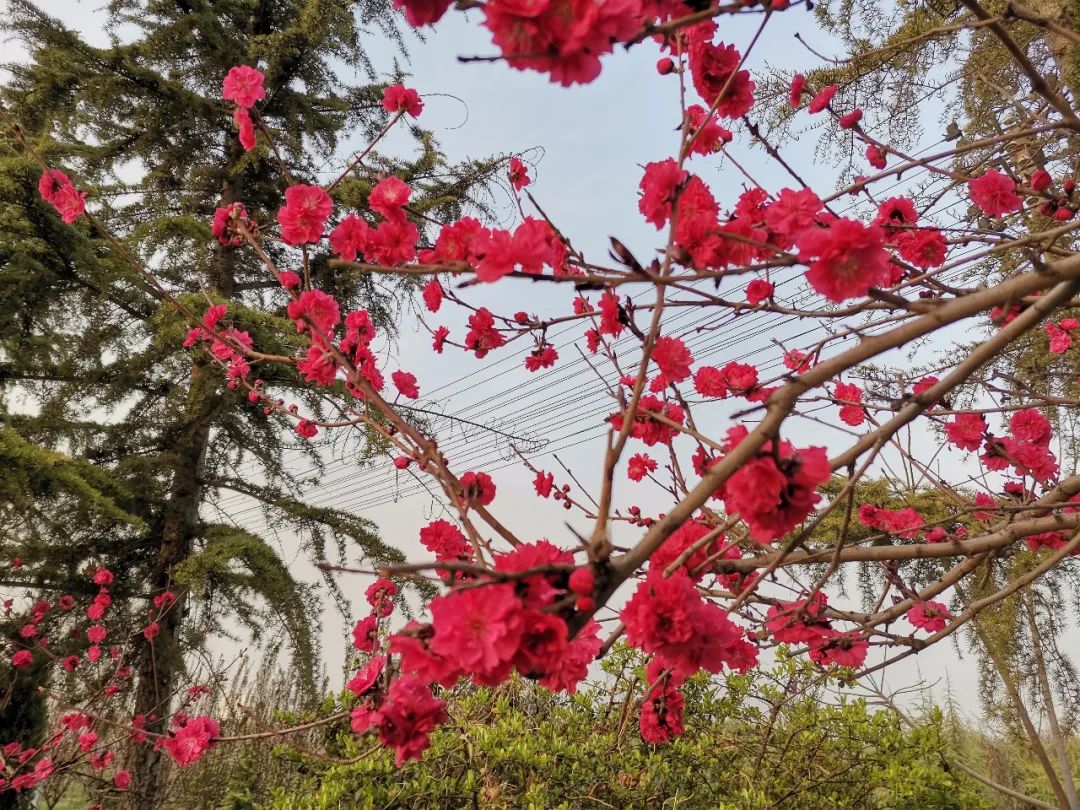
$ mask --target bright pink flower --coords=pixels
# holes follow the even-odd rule
[[[357,621],[352,631],[354,648],[360,652],[369,653],[374,651],[377,645],[378,639],[378,618],[374,615],[369,615]]]
[[[287,307],[287,314],[295,323],[299,333],[309,330],[309,320],[321,336],[331,337],[334,329],[341,319],[339,305],[333,297],[320,290],[304,290]]]
[[[788,102],[790,106],[797,109],[802,103],[802,98],[806,85],[804,74],[796,73],[793,78],[790,85],[788,98]]]
[[[416,676],[404,675],[392,682],[385,700],[378,710],[378,724],[381,743],[387,747],[394,747],[396,754],[396,763],[399,767],[409,760],[418,759],[430,745],[429,734],[446,721],[445,702],[433,696],[427,684]]]
[[[881,228],[875,225],[867,226],[854,220],[838,218],[826,228],[805,229],[796,239],[800,261],[808,265],[807,279],[815,290],[831,301],[837,302],[865,296],[871,287],[884,283],[890,276],[889,254],[884,250],[885,236]]]
[[[391,378],[395,386],[402,395],[408,398],[417,399],[420,395],[415,375],[408,372],[400,371],[396,371],[391,374]]]
[[[733,134],[727,129],[720,125],[715,115],[706,118],[707,109],[697,104],[687,107],[685,124],[688,135],[696,134],[689,150],[690,154],[710,155],[718,151],[722,145],[730,142],[733,138]]]
[[[508,177],[514,189],[518,191],[531,184],[531,180],[528,175],[528,171],[526,166],[518,157],[511,157],[509,164]]]
[[[223,81],[223,98],[232,101],[242,108],[250,108],[258,101],[266,97],[264,86],[264,74],[258,70],[246,65],[238,65],[230,69]]]
[[[462,494],[464,500],[482,506],[487,506],[495,499],[496,487],[490,476],[483,472],[467,472],[461,476]]]
[[[681,339],[669,337],[660,337],[656,341],[652,354],[652,358],[668,383],[679,383],[690,377],[690,367],[693,361],[693,357]]]
[[[449,335],[449,329],[444,326],[439,326],[433,334],[433,350],[441,354],[443,350],[445,342]]]
[[[634,481],[640,481],[648,474],[657,470],[657,462],[646,454],[642,453],[631,456],[628,461],[627,472],[628,477]]]
[[[568,587],[571,592],[583,596],[589,596],[595,591],[596,578],[593,569],[589,566],[581,566],[574,569],[568,580]]]
[[[442,18],[454,0],[393,0],[393,6],[397,9],[404,9],[406,19],[411,26],[416,27],[433,24]]]
[[[838,119],[838,125],[843,129],[851,129],[855,127],[863,117],[863,113],[861,109],[856,108],[842,116]]]
[[[371,229],[367,222],[354,215],[350,214],[343,219],[330,233],[329,240],[331,250],[340,258],[346,261],[354,261],[358,254],[365,254],[370,237]]]
[[[574,695],[578,684],[586,678],[589,666],[595,659],[603,644],[599,637],[600,625],[591,619],[564,648],[558,658],[545,662],[539,683],[551,691],[565,691]],[[579,605],[588,597],[579,598]]]
[[[819,643],[811,646],[809,653],[810,658],[816,662],[826,665],[833,664],[844,667],[856,668],[862,665],[868,652],[869,644],[859,631],[849,631],[830,635]]]
[[[940,381],[936,376],[930,375],[922,378],[913,385],[913,394],[917,396],[929,390]]]
[[[238,139],[245,151],[250,151],[254,149],[257,143],[254,126],[248,110],[242,107],[238,107],[233,111],[234,123],[238,130]]]
[[[370,208],[389,220],[399,220],[404,218],[404,213],[402,209],[409,201],[411,194],[411,189],[406,183],[396,176],[389,176],[379,181],[369,194],[368,203]]]
[[[441,561],[469,559],[472,555],[472,548],[460,530],[450,522],[441,519],[433,522],[421,529],[419,535],[422,545],[435,555],[436,559]]]
[[[429,609],[435,634],[430,643],[431,652],[443,658],[455,667],[471,676],[477,684],[492,685],[500,683],[510,672],[523,630],[522,605],[515,596],[513,585],[499,584],[451,592],[432,601]]]
[[[1016,184],[1012,179],[997,170],[991,170],[968,182],[968,188],[971,199],[978,206],[990,217],[999,217],[1022,208],[1023,201],[1016,193]]]
[[[380,610],[385,610],[385,606],[398,591],[397,585],[391,580],[384,578],[379,578],[369,586],[365,592],[365,598],[369,605]],[[384,614],[380,613],[383,618],[390,613]]]
[[[683,409],[673,402],[664,402],[652,395],[645,395],[640,398],[630,434],[634,438],[639,439],[650,447],[658,444],[670,444],[677,434],[676,429],[651,418],[651,414],[662,414],[669,420],[679,425],[684,424],[685,414]],[[622,431],[624,414],[620,412],[609,417],[609,421],[615,430]]]
[[[671,218],[673,204],[679,189],[689,176],[688,172],[679,168],[675,160],[670,159],[647,164],[643,178],[640,183],[642,195],[639,201],[639,209],[647,221],[659,229]]]
[[[698,40],[691,44],[689,55],[689,66],[694,87],[707,105],[712,106],[716,101],[716,114],[729,118],[740,118],[748,112],[754,103],[753,92],[756,86],[747,70],[738,70],[741,58],[734,46],[721,43],[715,44],[706,40]]]
[[[85,193],[77,191],[67,175],[60,170],[52,169],[43,173],[39,181],[39,191],[42,197],[54,207],[61,216],[62,221],[68,224],[73,223],[85,210]]]
[[[687,677],[702,669],[716,674],[726,665],[733,668],[741,668],[757,657],[745,640],[742,631],[728,619],[726,612],[717,606],[702,599],[689,576],[682,569],[665,578],[659,569],[650,568],[648,576],[641,582],[621,613],[628,643],[648,653],[660,656],[678,677]]]
[[[536,492],[539,497],[547,498],[550,497],[554,483],[554,477],[552,473],[546,473],[542,471],[537,471],[533,484]]]
[[[307,419],[300,419],[297,424],[295,429],[298,435],[306,439],[314,438],[318,433],[318,428],[314,423]]]
[[[639,721],[639,728],[643,741],[654,745],[666,743],[674,737],[682,736],[685,731],[682,720],[682,715],[685,701],[681,692],[667,683],[648,686],[647,699],[642,703]]]
[[[838,90],[837,85],[829,85],[824,88],[815,95],[807,107],[810,114],[816,114],[826,109]]]
[[[781,190],[775,202],[768,205],[765,210],[764,217],[765,223],[772,232],[784,238],[787,243],[793,241],[798,234],[815,224],[817,216],[824,206],[821,200],[811,189],[794,190],[785,188]]]
[[[415,224],[402,215],[401,218],[384,220],[371,234],[367,247],[366,258],[373,263],[386,267],[391,267],[411,262],[416,256],[416,243],[419,238],[419,232]]]
[[[100,644],[106,638],[107,632],[106,628],[101,625],[93,625],[87,629],[86,636],[89,641],[94,644]]]
[[[1010,419],[1010,431],[1017,440],[1038,445],[1047,445],[1053,436],[1050,422],[1038,409],[1030,408],[1015,412]]]
[[[769,607],[766,617],[766,628],[777,642],[788,644],[801,644],[817,642],[831,632],[831,624],[824,614],[828,599],[819,590],[812,599],[778,603]]]
[[[245,206],[238,202],[228,206],[216,208],[212,224],[212,234],[219,243],[226,247],[238,247],[244,244],[246,240],[244,235],[240,231],[241,226],[250,233],[254,233],[258,230],[248,217]]]
[[[502,346],[505,342],[505,338],[494,326],[494,316],[487,308],[481,307],[468,318],[468,324],[471,330],[466,334],[465,343],[466,348],[473,350],[476,357],[482,359],[493,349]]]
[[[924,523],[924,519],[913,507],[905,507],[899,510],[891,510],[864,503],[860,507],[858,513],[859,520],[864,525],[908,539],[916,537]]]
[[[471,217],[463,217],[459,221],[443,226],[436,240],[433,250],[424,251],[421,255],[421,261],[428,263],[436,263],[470,261],[474,256],[474,244],[488,236],[490,232],[477,220]]]
[[[565,86],[593,81],[600,73],[599,55],[611,52],[614,43],[630,38],[640,27],[639,4],[625,0],[604,0],[583,2],[579,0],[502,0],[484,7],[485,25],[492,33],[494,42],[510,66],[522,70],[535,70],[548,73],[552,80]]]
[[[837,399],[843,401],[839,414],[841,421],[853,427],[862,424],[865,419],[865,412],[860,404],[862,399],[862,391],[856,385],[839,383],[835,386],[834,395]]]
[[[754,307],[772,296],[774,291],[773,285],[769,282],[762,279],[753,279],[747,286],[745,292],[747,302]]]
[[[511,552],[496,555],[494,562],[496,571],[507,573],[552,566],[571,567],[574,563],[573,554],[544,540],[517,545]],[[526,608],[540,610],[549,606],[565,593],[559,578],[552,575],[535,574],[519,582],[514,592]]]
[[[886,164],[886,157],[887,153],[885,149],[871,143],[867,145],[865,152],[865,157],[872,167],[880,170],[885,168]]]
[[[681,556],[710,533],[714,531],[714,527],[699,520],[692,519],[685,522],[669,536],[651,557],[649,563],[649,570],[664,573]],[[678,569],[686,572],[694,582],[699,582],[708,572],[700,567],[726,544],[725,535],[719,534],[691,553]]]
[[[621,617],[626,627],[627,642],[651,654],[675,653],[694,638],[695,618],[702,601],[688,575],[681,570],[668,577],[664,577],[662,572],[651,568],[648,577],[639,583],[633,595],[622,611]]]
[[[874,220],[874,224],[880,225],[888,230],[893,231],[904,226],[914,226],[918,219],[918,213],[912,200],[906,197],[892,197],[880,204],[877,215]]]
[[[1037,192],[1045,191],[1051,187],[1053,181],[1051,175],[1044,169],[1039,168],[1031,174],[1030,182],[1031,188]]]
[[[22,669],[30,666],[33,662],[33,655],[31,651],[27,650],[18,650],[12,655],[11,662],[11,666],[16,669]]]
[[[525,366],[529,371],[534,372],[542,368],[552,368],[557,361],[559,356],[557,350],[549,344],[546,344],[534,350],[525,360]]]
[[[438,312],[441,306],[443,299],[443,291],[440,282],[436,279],[431,279],[423,288],[422,295],[426,308],[433,313]]]
[[[107,586],[113,584],[114,580],[114,576],[112,572],[106,568],[98,568],[95,573],[92,579],[93,583],[100,586]],[[219,310],[220,312],[218,318],[225,313]]]
[[[217,722],[208,716],[199,716],[186,720],[181,728],[175,731],[171,737],[165,740],[164,745],[177,764],[184,766],[192,764],[202,757],[204,753],[214,745],[213,738],[220,736],[220,728]]]
[[[831,472],[826,451],[820,447],[810,447],[797,450],[787,442],[781,442],[779,456],[783,466],[781,470],[770,452],[762,451],[733,474],[722,488],[722,495],[728,514],[737,514],[747,523],[752,539],[767,542],[785,534],[807,517],[821,498],[816,489],[830,478]],[[738,444],[746,429],[739,427],[729,431],[732,447]]]
[[[367,693],[374,685],[383,671],[386,663],[386,656],[378,655],[371,658],[346,684],[345,688],[354,693],[355,697],[360,697]]]
[[[333,201],[322,187],[300,184],[286,188],[285,195],[286,204],[278,210],[277,219],[281,227],[281,238],[287,244],[296,246],[311,243],[317,243],[321,238],[325,228],[326,221],[333,209]]]
[[[152,622],[143,629],[142,634],[147,641],[151,641],[156,638],[157,638],[160,633],[160,625],[156,622]]]
[[[118,770],[114,776],[113,781],[116,788],[120,790],[126,790],[130,787],[132,779],[129,771],[125,770]]]
[[[388,112],[404,112],[416,119],[421,114],[424,105],[416,90],[404,87],[401,83],[385,87],[382,105]]]
[[[944,426],[945,434],[948,442],[959,449],[971,451],[978,450],[982,443],[984,434],[987,428],[986,420],[981,414],[971,413],[962,413],[956,415],[953,420]]]
[[[1068,332],[1062,329],[1058,325],[1051,323],[1045,323],[1044,330],[1049,337],[1048,350],[1054,354],[1063,354],[1068,351],[1072,344],[1072,339]]]
[[[911,231],[900,232],[895,240],[901,257],[917,267],[924,269],[940,266],[945,261],[948,245],[940,230],[932,228],[924,228]]]
[[[916,602],[906,613],[906,618],[914,627],[933,633],[943,630],[951,617],[946,606],[939,601]]]

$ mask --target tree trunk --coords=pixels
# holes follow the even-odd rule
[[[175,447],[176,463],[173,472],[173,481],[160,533],[157,556],[149,585],[155,594],[170,590],[173,569],[191,554],[193,538],[197,529],[202,496],[201,473],[209,440],[211,419],[216,403],[211,391],[214,385],[208,377],[214,370],[198,359],[193,365],[189,398],[184,427]],[[170,705],[183,665],[181,635],[187,596],[180,592],[176,601],[159,620],[160,632],[154,642],[144,642],[139,657],[134,713],[145,716],[146,731],[161,733],[166,731]],[[151,744],[135,746],[132,770],[134,787],[131,805],[135,810],[151,810],[159,806],[164,784],[161,751]]]
[[[191,555],[199,524],[200,508],[204,495],[202,473],[215,414],[221,402],[217,393],[219,368],[198,357],[193,361],[187,405],[173,452],[172,484],[159,536],[158,551],[150,583],[151,591],[156,594],[170,589],[175,568]],[[187,595],[180,592],[176,602],[159,620],[160,632],[155,641],[143,643],[139,658],[135,703],[135,713],[146,717],[146,731],[166,733],[171,702],[184,666],[181,638]],[[133,790],[129,793],[131,810],[152,810],[160,806],[165,787],[163,753],[152,744],[134,746],[131,759]],[[208,273],[208,287],[212,293],[231,299],[235,289],[235,256],[218,245]],[[241,181],[231,170],[243,155],[237,138],[227,136],[225,146],[228,164],[224,172],[221,205],[241,200]]]

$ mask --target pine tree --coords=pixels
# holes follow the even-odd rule
[[[24,560],[12,581],[32,587],[70,589],[91,561],[113,567],[138,646],[133,712],[160,719],[180,681],[185,655],[204,641],[204,630],[242,622],[258,635],[273,621],[289,635],[300,676],[310,682],[316,654],[311,630],[317,619],[311,592],[293,579],[270,540],[220,519],[208,507],[222,492],[240,492],[259,503],[274,524],[292,529],[314,561],[356,552],[373,562],[401,559],[364,517],[305,503],[303,483],[283,460],[283,450],[301,445],[307,464],[319,462],[318,445],[298,444],[287,423],[246,402],[203,351],[181,348],[187,325],[174,307],[156,297],[109,239],[116,233],[136,260],[152,265],[173,296],[197,313],[212,303],[228,303],[229,319],[264,351],[288,354],[297,349],[296,334],[261,266],[213,241],[209,228],[215,207],[242,200],[255,222],[271,224],[286,180],[315,182],[324,166],[340,166],[345,137],[374,134],[388,121],[380,103],[382,86],[364,48],[375,36],[403,44],[387,0],[111,0],[108,20],[117,33],[108,47],[95,47],[26,0],[12,0],[0,27],[27,47],[29,63],[9,66],[13,78],[2,90],[3,105],[36,153],[72,174],[109,235],[86,223],[66,227],[36,194],[39,165],[9,132],[0,137],[0,446],[15,462],[0,469],[0,491],[16,493],[5,505],[4,557]],[[464,205],[480,205],[474,191],[499,168],[496,160],[449,165],[429,134],[414,126],[415,155],[400,163],[374,153],[366,164],[382,172],[395,172],[412,185],[418,220],[458,217]],[[221,99],[221,79],[233,64],[256,64],[266,75],[267,99],[259,109],[274,142],[260,134],[257,150],[246,154],[237,142],[228,107]],[[348,307],[367,307],[382,330],[393,332],[393,314],[410,291],[358,274],[331,274],[323,254],[310,255],[312,280]],[[160,755],[143,746],[133,763],[135,807],[155,807],[162,784]],[[152,646],[140,640],[149,597],[171,589],[180,596]],[[301,406],[320,412],[322,405],[290,371],[254,369],[278,390],[290,390]],[[343,207],[362,208],[373,179],[362,171],[341,182],[334,194]],[[287,248],[267,247],[282,266],[297,265]],[[149,719],[148,730],[163,731],[162,720]],[[63,506],[50,513],[45,493]]]

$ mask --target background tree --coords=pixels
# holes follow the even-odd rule
[[[5,448],[18,448],[16,464],[0,468],[0,487],[18,494],[5,504],[4,559],[22,558],[9,584],[66,590],[90,561],[116,571],[115,592],[128,595],[129,633],[140,642],[134,711],[160,730],[186,653],[237,618],[257,635],[275,625],[288,634],[301,680],[310,685],[316,660],[312,628],[318,619],[311,590],[293,578],[269,539],[241,529],[208,508],[221,490],[241,492],[261,505],[272,522],[288,528],[313,560],[360,557],[383,562],[402,559],[361,515],[304,504],[304,487],[283,461],[293,425],[252,405],[211,369],[206,351],[180,349],[186,327],[92,224],[69,230],[32,190],[41,168],[8,133],[0,144],[0,400]],[[254,222],[271,223],[286,178],[314,178],[355,132],[370,136],[387,123],[379,75],[366,48],[372,39],[402,43],[387,3],[340,0],[214,1],[115,0],[108,8],[111,44],[98,48],[26,0],[12,0],[2,23],[4,35],[21,41],[30,60],[8,66],[13,78],[1,91],[4,104],[39,152],[76,169],[79,182],[92,189],[94,215],[123,241],[122,250],[152,265],[171,294],[201,311],[208,302],[227,303],[230,323],[285,355],[297,349],[294,325],[281,311],[266,311],[265,282],[252,261],[213,240],[209,227],[216,207],[242,200]],[[480,199],[471,190],[495,168],[491,161],[449,166],[429,134],[413,126],[416,154],[402,163],[371,155],[368,165],[399,174],[413,185],[416,220],[459,216],[463,207]],[[262,121],[273,133],[273,154],[263,133],[253,153],[242,151],[221,93],[221,78],[233,64],[258,64],[268,75]],[[411,290],[410,284],[377,282],[365,273],[330,273],[322,255],[303,256],[305,269],[344,303],[368,307],[385,333],[393,333],[393,314]],[[44,475],[42,462],[24,451],[27,445],[61,451],[71,458],[61,510],[25,482]],[[147,748],[134,765],[140,807],[157,806],[159,755]],[[321,399],[305,391],[295,370],[268,368],[255,371],[320,413]],[[162,617],[154,644],[140,641],[149,599],[171,589],[179,599]],[[336,188],[339,201],[356,206],[366,197],[370,183],[350,176]],[[284,265],[302,259],[280,245],[270,250]],[[305,444],[302,452],[317,462],[320,448]],[[107,504],[98,520],[84,516]]]

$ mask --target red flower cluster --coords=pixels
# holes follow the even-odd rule
[[[382,103],[383,108],[389,112],[404,112],[416,119],[423,111],[423,103],[416,90],[405,87],[399,83],[387,87],[384,91]]]
[[[750,110],[754,102],[753,93],[756,86],[747,70],[738,70],[742,58],[734,46],[721,43],[715,44],[700,37],[690,45],[689,66],[694,87],[703,100],[721,116],[729,118],[740,118]]]
[[[858,514],[859,521],[862,525],[904,538],[915,538],[924,525],[924,519],[913,507],[905,507],[899,510],[891,510],[864,503],[859,507]]]
[[[856,385],[844,383],[837,383],[834,389],[834,397],[845,404],[841,405],[839,416],[844,423],[854,427],[862,424],[865,420],[865,412],[861,404],[863,391]]]
[[[494,0],[484,5],[485,25],[492,33],[494,42],[510,66],[522,70],[532,70],[548,73],[553,80],[565,86],[593,81],[600,73],[600,56],[611,52],[615,43],[632,37],[640,28],[640,0]],[[409,0],[403,0],[406,6],[417,5]]]
[[[518,157],[512,157],[509,163],[508,174],[508,178],[515,190],[519,191],[532,183],[526,166]]]
[[[699,520],[689,520],[676,529],[652,556],[649,563],[649,570],[664,573],[673,563],[694,546],[699,544],[705,536],[714,531],[713,527]],[[725,546],[726,541],[723,534],[719,534],[694,550],[680,566],[678,570],[683,571],[695,582],[699,582],[708,572],[701,567]]]
[[[968,182],[968,189],[972,201],[990,217],[998,217],[1021,209],[1023,204],[1022,200],[1016,192],[1016,185],[1014,181],[997,170],[992,170]]]
[[[277,219],[281,227],[281,238],[287,244],[296,246],[311,243],[317,243],[322,237],[326,222],[333,209],[333,202],[325,190],[317,186],[298,184],[285,189],[285,206],[279,209]]]
[[[215,720],[207,716],[200,716],[191,718],[182,718],[178,726],[169,737],[165,739],[163,745],[176,762],[182,766],[190,765],[197,761],[214,745],[214,739],[220,735],[220,727]],[[175,723],[178,718],[173,718]]]
[[[246,65],[240,65],[231,67],[223,81],[222,95],[226,100],[234,102],[238,107],[246,109],[250,108],[258,101],[266,97],[264,86],[265,75],[257,69]]]
[[[639,400],[630,432],[631,437],[642,440],[649,447],[659,444],[670,445],[678,432],[676,428],[653,419],[653,415],[662,415],[669,421],[680,425],[684,424],[685,414],[683,408],[672,402],[665,402],[652,395],[644,395]],[[609,422],[616,431],[622,431],[624,422],[624,413],[620,412],[609,416]]]
[[[826,227],[804,229],[796,239],[799,260],[809,266],[806,276],[813,289],[834,303],[865,296],[872,286],[887,285],[892,281],[890,258],[885,249],[885,235],[880,226],[864,224],[851,219],[836,218]]]
[[[907,620],[915,627],[933,633],[944,629],[951,617],[947,608],[943,603],[932,601],[915,603],[906,613]]]
[[[741,672],[756,663],[758,650],[744,638],[743,630],[732,623],[723,609],[701,597],[689,575],[682,568],[667,578],[658,567],[651,567],[646,579],[640,582],[635,592],[621,612],[621,618],[626,628],[626,637],[629,644],[661,659],[662,665],[680,677],[688,677],[701,670],[717,674],[725,666]]]
[[[704,366],[699,368],[695,376],[695,390],[703,396],[711,398],[725,398],[732,394],[745,395],[749,394],[757,387],[758,381],[757,369],[753,366],[732,361],[720,369],[714,367]]]
[[[69,224],[74,223],[79,216],[84,213],[86,194],[77,190],[64,172],[56,169],[44,171],[41,176],[38,187],[41,197],[52,205],[60,215],[63,222]]]
[[[572,608],[552,612],[556,602],[566,593],[569,571],[573,565],[572,555],[543,541],[517,547],[512,553],[496,556],[495,570],[508,574],[547,567],[551,573],[538,573],[510,582],[492,583],[453,591],[432,601],[430,608],[432,623],[428,626],[412,623],[390,639],[390,651],[400,654],[402,669],[446,686],[452,685],[463,675],[478,684],[495,685],[505,680],[514,669],[552,689],[573,692],[599,648],[598,625],[591,622],[571,641],[565,619]]]
[[[821,498],[815,489],[829,479],[831,472],[826,451],[822,447],[794,448],[788,441],[781,441],[774,457],[772,442],[767,442],[756,455],[737,470],[721,488],[720,494],[729,513],[739,515],[747,524],[752,538],[760,542],[768,542],[784,535],[807,517]],[[729,430],[727,448],[729,452],[747,436],[746,427],[738,426]]]

